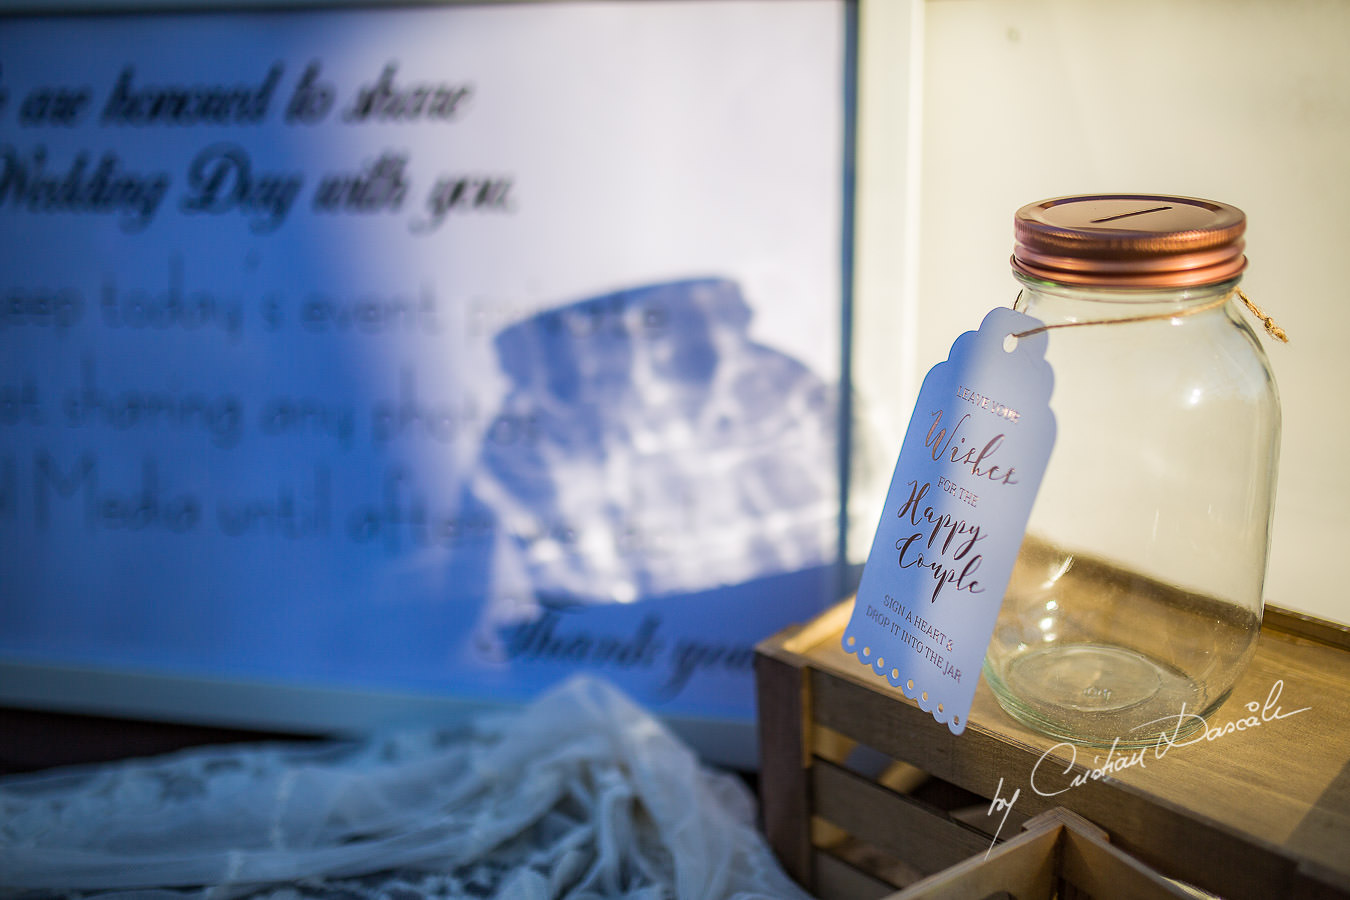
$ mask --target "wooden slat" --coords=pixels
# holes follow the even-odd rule
[[[1003,795],[1010,795],[1014,789],[1011,783],[1024,781],[1028,768],[1028,755],[1034,748],[975,727],[968,727],[962,735],[955,735],[895,689],[877,679],[878,685],[868,684],[861,666],[855,666],[861,674],[829,668],[812,669],[810,680],[818,722],[849,735],[866,745],[991,800],[1002,778],[1005,782]],[[1017,811],[1030,815],[1058,804],[1048,800],[1022,797],[1018,799]]]
[[[901,860],[926,876],[989,849],[991,841],[975,830],[942,817],[941,813],[909,797],[899,794],[824,760],[817,760],[811,769],[812,795],[816,814]]]
[[[1115,850],[1098,837],[1065,827],[1061,835],[1059,863],[1061,877],[1088,896],[1102,900],[1109,898],[1127,898],[1135,900],[1191,900],[1193,895],[1165,879],[1136,860]]]
[[[813,865],[816,877],[813,893],[823,900],[877,900],[894,892],[894,887],[886,882],[825,851],[815,851]]]
[[[978,856],[924,879],[900,892],[891,895],[884,900],[972,900],[1005,891],[1022,900],[1051,897],[1055,886],[1058,866],[1056,849],[1060,833],[1060,826],[1023,834],[1002,844],[990,852],[988,857]]]
[[[1309,615],[1273,605],[1267,603],[1263,618],[1263,630],[1272,630],[1300,637],[1343,650],[1350,650],[1350,626],[1319,619]]]
[[[1342,872],[1332,870],[1326,867],[1310,863],[1305,863],[1300,865],[1287,896],[1300,898],[1300,900],[1346,900],[1350,895],[1350,878]]]
[[[835,605],[807,623],[787,629],[778,636],[766,642],[766,648],[776,643],[781,652],[800,655],[829,638],[841,634],[848,622],[852,611],[852,601],[847,601]]]
[[[769,845],[789,875],[808,888],[814,883],[813,854],[810,837],[811,812],[806,768],[809,752],[806,742],[811,718],[805,683],[805,672],[796,656],[770,640],[758,646],[755,659],[760,757],[760,805],[763,828]]]

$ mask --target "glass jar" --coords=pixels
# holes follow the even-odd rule
[[[1013,271],[1022,288],[1015,307],[1046,325],[1058,435],[986,657],[984,675],[1001,704],[1013,717],[1055,738],[1096,746],[1141,747],[1190,735],[1224,702],[1254,651],[1260,628],[1277,467],[1281,407],[1264,349],[1243,316],[1237,286],[1243,268],[1245,215],[1233,206],[1190,198],[1143,195],[1095,195],[1052,199],[1024,207],[1016,213]]]

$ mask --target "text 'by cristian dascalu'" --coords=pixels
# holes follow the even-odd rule
[[[1268,691],[1264,701],[1252,700],[1245,704],[1243,714],[1220,725],[1213,725],[1200,714],[1187,710],[1184,701],[1177,712],[1135,727],[1134,732],[1157,728],[1152,741],[1117,754],[1122,737],[1115,738],[1104,756],[1094,755],[1090,768],[1079,763],[1079,748],[1070,742],[1060,742],[1044,751],[1031,770],[1028,783],[1032,793],[1041,798],[1050,799],[1095,782],[1111,779],[1130,769],[1147,769],[1149,755],[1155,760],[1162,760],[1170,750],[1198,744],[1220,741],[1234,735],[1257,731],[1266,726],[1309,711],[1307,706],[1287,711],[1280,704],[1285,681],[1277,679]],[[991,817],[1002,812],[990,846],[991,851],[998,839],[1013,807],[1021,796],[1021,787],[1014,788],[1009,796],[1003,793],[1004,780],[1001,776],[986,814]],[[1139,735],[1122,736],[1132,744]]]
[[[127,232],[144,231],[168,204],[185,216],[238,217],[257,235],[276,232],[300,202],[309,182],[308,207],[314,215],[369,215],[401,213],[416,188],[409,152],[394,146],[341,170],[312,174],[244,145],[266,121],[303,129],[331,119],[345,125],[441,126],[462,120],[472,108],[478,90],[471,80],[406,78],[393,60],[340,103],[335,85],[323,79],[322,62],[310,60],[290,83],[285,64],[277,60],[251,78],[225,83],[166,83],[146,75],[133,64],[124,64],[101,91],[90,84],[43,84],[17,90],[0,81],[0,119],[12,119],[35,140],[0,142],[0,212],[109,217]],[[420,190],[423,200],[407,221],[410,232],[431,233],[452,215],[510,213],[516,209],[512,174],[486,169],[437,173]],[[72,128],[95,127],[101,145],[108,134],[158,128],[177,132],[185,128],[232,129],[234,139],[205,142],[174,172],[157,164],[144,166],[107,147],[54,151],[42,135],[51,134],[62,147]]]

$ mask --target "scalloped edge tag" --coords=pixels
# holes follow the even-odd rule
[[[862,575],[850,621],[842,636],[843,648],[959,735],[964,731],[988,644],[1056,436],[1056,423],[1049,404],[1055,378],[1045,357],[1047,333],[1011,337],[1041,327],[1040,321],[1008,308],[995,308],[985,316],[978,331],[961,334],[944,360],[925,376],[901,449],[879,524]]]

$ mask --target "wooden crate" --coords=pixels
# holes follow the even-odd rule
[[[986,853],[1001,823],[1000,841],[1015,837],[1024,821],[1057,806],[1070,810],[1105,830],[1113,847],[1154,870],[1230,900],[1281,897],[1350,898],[1350,629],[1268,606],[1256,654],[1228,700],[1208,721],[1215,730],[1233,724],[1234,730],[1182,746],[1147,751],[1136,764],[1106,773],[1106,752],[1055,742],[1010,719],[981,681],[964,734],[956,736],[842,649],[840,636],[852,610],[849,600],[803,626],[793,627],[759,644],[756,656],[761,767],[760,793],[765,834],[788,872],[821,898],[876,899]],[[1263,724],[1236,731],[1236,723],[1252,715],[1249,702]],[[995,796],[1005,804],[991,813]],[[1286,717],[1270,717],[1276,705]]]

